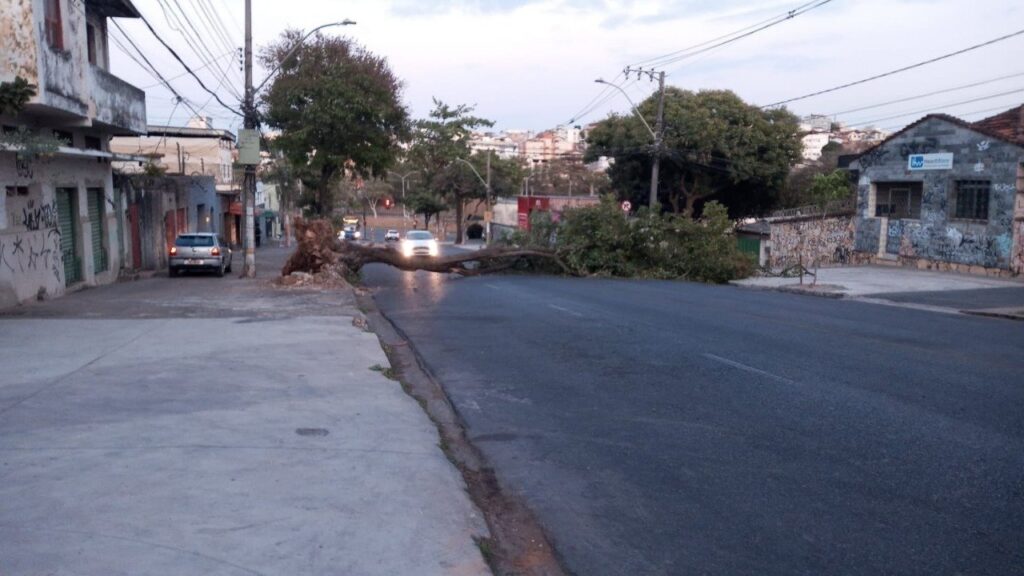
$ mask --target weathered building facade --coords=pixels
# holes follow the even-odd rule
[[[908,126],[860,156],[850,167],[859,172],[857,204],[854,220],[854,250],[879,262],[887,261],[924,268],[996,275],[1020,274],[1022,268],[1022,246],[1024,229],[1024,106],[973,124],[945,115],[930,115]]]
[[[0,117],[4,138],[0,147],[0,300],[0,308],[38,297],[60,296],[70,287],[111,282],[117,277],[123,258],[123,237],[118,216],[124,200],[113,184],[109,143],[111,135],[137,134],[145,131],[145,93],[108,73],[107,20],[112,17],[139,17],[130,0],[86,0],[68,3],[57,0],[10,0],[0,4],[0,82],[12,83],[20,78],[34,87],[34,94],[19,111]],[[35,141],[50,141],[44,153],[33,153],[25,143],[25,136]]]

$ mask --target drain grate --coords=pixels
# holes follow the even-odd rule
[[[330,432],[324,428],[299,428],[294,431],[299,435],[304,436],[320,437],[327,436]]]

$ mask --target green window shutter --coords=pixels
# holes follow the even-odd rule
[[[89,189],[87,194],[88,200],[88,215],[90,223],[91,233],[91,241],[93,253],[93,267],[94,273],[99,273],[107,270],[107,254],[104,248],[104,213],[103,209],[104,193],[103,189]]]

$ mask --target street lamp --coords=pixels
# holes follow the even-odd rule
[[[624,89],[618,85],[599,78],[594,81],[597,83],[607,85],[619,91],[629,102],[633,111],[643,124],[654,141],[652,171],[649,203],[651,210],[655,208],[657,201],[657,197],[660,163],[660,151],[662,140],[660,131],[661,125],[660,116],[659,119],[659,132],[654,131],[641,114],[636,105],[632,100]]]
[[[270,80],[278,73],[285,63],[301,46],[307,38],[319,31],[328,27],[356,25],[355,21],[348,19],[342,21],[324,24],[319,26],[302,36],[289,51],[285,56],[281,58],[279,63],[268,75],[261,84],[254,89],[254,93],[258,93],[266,84]]]
[[[485,228],[488,242],[490,242],[491,234],[491,220],[490,216],[491,206],[491,189],[490,150],[488,150],[487,163],[487,169],[486,167],[487,176],[486,180],[482,177],[475,167],[469,162],[461,158],[455,158],[455,162],[460,162],[468,166],[485,187],[486,193]]]
[[[244,128],[248,131],[256,130],[258,126],[258,114],[255,107],[255,96],[280,70],[285,61],[292,56],[309,36],[326,27],[354,25],[354,21],[347,19],[340,22],[327,23],[315,28],[300,38],[258,87],[253,88],[252,15],[251,0],[245,0],[245,27],[244,70],[245,89],[243,107]],[[244,175],[242,195],[243,218],[245,223],[243,243],[244,249],[244,261],[242,277],[251,278],[255,277],[254,208],[256,183],[256,165],[246,163]]]
[[[419,170],[411,170],[404,175],[390,170],[389,173],[400,178],[402,187],[403,211],[403,226],[408,218],[407,209],[405,204],[406,192],[406,179],[419,172]]]

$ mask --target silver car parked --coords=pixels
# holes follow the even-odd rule
[[[195,270],[212,271],[219,277],[223,277],[225,273],[231,271],[232,257],[232,252],[221,237],[213,233],[190,233],[178,235],[170,250],[169,259],[169,275],[173,277],[183,270]]]

